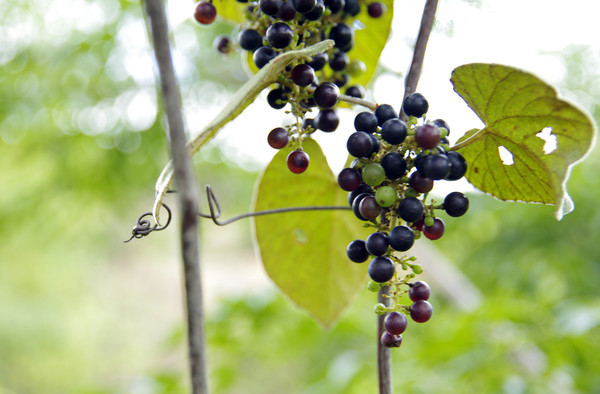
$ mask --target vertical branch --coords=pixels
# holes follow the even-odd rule
[[[403,98],[415,91],[420,77],[424,59],[425,52],[434,21],[437,8],[438,0],[426,0],[417,39],[413,53],[413,57],[408,74],[405,80],[405,90]],[[384,331],[384,321],[385,315],[378,316],[377,343],[378,374],[379,382],[379,394],[393,394],[392,373],[392,365],[391,350],[381,345],[380,338]],[[389,306],[389,299],[382,296],[388,292],[388,287],[383,287],[379,293],[379,302]],[[401,104],[400,118],[407,118]]]
[[[404,97],[414,92],[415,92],[422,69],[425,52],[430,34],[432,30],[438,3],[438,0],[427,0],[423,12],[419,32],[413,53],[413,57],[408,74],[405,80],[405,88]],[[402,107],[401,112],[401,118],[405,117],[404,111]]]
[[[383,346],[380,339],[384,331],[384,320],[386,315],[378,315],[377,334],[377,350],[378,372],[379,394],[393,394],[393,386],[391,366],[392,366],[391,349]],[[389,294],[389,287],[385,286],[380,289],[378,296],[378,302],[388,306],[390,305],[390,300],[382,296]]]
[[[150,23],[150,31],[160,75],[161,89],[167,118],[174,172],[178,193],[178,198],[181,211],[181,245],[184,275],[188,330],[188,341],[192,387],[194,394],[207,393],[207,384],[204,348],[205,349],[203,326],[203,305],[201,279],[199,262],[198,225],[197,219],[198,205],[198,199],[192,165],[186,143],[185,133],[179,93],[171,56],[168,28],[164,7],[162,0],[143,0]]]

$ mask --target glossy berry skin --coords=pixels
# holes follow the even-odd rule
[[[378,163],[369,163],[362,169],[362,173],[361,175],[364,183],[372,187],[380,185],[385,179],[385,171],[382,166]]]
[[[398,335],[402,334],[405,330],[407,326],[407,320],[404,314],[399,312],[395,311],[390,313],[385,317],[384,322],[384,327],[387,332],[394,335]]]
[[[328,62],[328,56],[326,53],[322,53],[314,56],[311,61],[307,63],[308,65],[312,67],[314,71],[318,71],[324,68],[324,67]]]
[[[349,153],[353,156],[358,158],[363,157],[365,158],[370,157],[373,149],[373,142],[369,134],[361,131],[358,131],[350,135],[347,142],[347,148]]]
[[[409,284],[410,287],[408,293],[409,297],[412,301],[423,300],[428,300],[431,292],[430,287],[426,282],[418,281],[413,283]]]
[[[407,124],[403,121],[397,118],[393,118],[386,121],[382,126],[381,131],[381,135],[384,140],[390,144],[395,145],[400,144],[404,141],[406,137],[408,132],[408,128]]]
[[[410,249],[414,244],[415,236],[413,230],[406,226],[401,225],[393,228],[390,232],[388,237],[390,246],[397,251],[406,251]]]
[[[363,98],[365,94],[365,89],[360,85],[355,85],[348,87],[345,92],[346,95],[352,97],[359,98]]]
[[[381,207],[377,203],[375,199],[372,195],[368,195],[361,200],[358,206],[358,210],[361,216],[367,220],[372,220],[376,219],[379,215],[381,211]]]
[[[426,157],[422,164],[420,172],[425,176],[430,179],[434,180],[438,180],[443,179],[447,177],[451,170],[450,162],[445,154],[440,154],[436,155],[430,155]]]
[[[330,68],[334,71],[341,71],[345,69],[348,65],[350,61],[349,57],[346,53],[342,52],[336,52],[329,60],[329,64]]]
[[[463,216],[467,212],[469,205],[469,201],[467,197],[463,193],[457,192],[452,192],[445,197],[444,202],[444,209],[448,215],[454,217],[458,217]]]
[[[395,266],[392,260],[388,257],[378,256],[373,259],[369,264],[368,269],[368,273],[371,279],[376,282],[381,283],[387,282],[394,276],[395,270]]]
[[[364,111],[356,115],[354,122],[354,126],[357,131],[363,131],[372,134],[377,130],[378,126],[378,122],[376,117],[374,113],[368,111]]]
[[[379,126],[381,126],[388,120],[392,119],[397,118],[397,114],[396,112],[391,105],[387,104],[382,104],[377,107],[374,113],[377,118]]]
[[[410,315],[413,321],[420,323],[426,322],[430,319],[432,315],[433,309],[432,305],[427,301],[423,300],[417,300],[411,305],[410,310]]]
[[[274,109],[282,109],[287,104],[288,98],[283,89],[272,89],[267,96],[267,100],[269,105]]]
[[[361,8],[360,4],[358,0],[346,0],[344,6],[344,12],[352,16],[355,16],[359,14]]]
[[[378,188],[375,194],[375,198],[378,204],[382,207],[389,207],[393,206],[396,202],[398,198],[396,192],[393,187],[389,186],[383,186]]]
[[[320,19],[323,15],[325,8],[323,0],[317,0],[315,7],[310,11],[304,14],[304,18],[305,18],[310,21],[316,21]]]
[[[316,104],[323,108],[330,108],[334,107],[337,103],[340,92],[338,86],[330,82],[326,82],[319,85],[315,90],[313,96]]]
[[[373,18],[377,18],[381,17],[384,13],[385,11],[385,5],[379,2],[373,2],[368,5],[367,10],[369,16]]]
[[[362,183],[358,188],[349,193],[348,198],[348,202],[351,207],[352,207],[354,201],[359,195],[364,193],[368,194],[372,194],[373,192],[372,188],[366,184]]]
[[[433,180],[424,176],[418,171],[414,171],[411,175],[409,179],[409,186],[413,189],[419,193],[426,193],[430,192],[433,188],[434,184]]]
[[[362,184],[362,180],[360,172],[355,169],[351,168],[344,168],[338,175],[337,181],[339,186],[346,191],[351,191],[355,190]]]
[[[414,116],[418,118],[422,117],[428,110],[428,103],[424,96],[419,93],[412,93],[405,98],[403,102],[403,108],[405,113],[409,116]]]
[[[291,44],[294,33],[290,26],[283,22],[277,22],[268,27],[266,32],[266,36],[269,43],[272,47],[280,49],[288,46]]]
[[[381,164],[384,169],[385,173],[388,178],[392,180],[400,178],[405,174],[407,166],[406,161],[403,156],[399,153],[395,152],[391,152],[382,157]]]
[[[207,25],[212,23],[216,19],[217,11],[214,5],[209,1],[200,1],[196,6],[194,14],[195,19],[201,24]]]
[[[376,154],[381,148],[381,143],[379,139],[375,134],[369,134],[369,135],[371,138],[373,146],[371,153],[371,155]]]
[[[287,145],[289,141],[289,136],[287,130],[281,127],[279,127],[270,131],[267,138],[269,144],[272,148],[277,149],[281,149]]]
[[[286,2],[282,4],[280,9],[277,15],[277,19],[278,18],[285,22],[285,21],[289,21],[293,20],[296,15],[296,11],[291,4]]]
[[[402,335],[394,335],[387,331],[384,331],[382,335],[380,340],[382,345],[386,347],[387,348],[396,348],[401,346],[402,340]]]
[[[262,37],[258,31],[251,29],[247,29],[240,32],[238,36],[239,45],[244,49],[250,51],[254,51],[261,47],[263,41]]]
[[[304,172],[307,168],[309,164],[309,157],[307,153],[301,150],[295,150],[290,153],[287,157],[287,165],[290,171],[295,174],[300,174]]]
[[[374,256],[382,256],[387,252],[389,245],[388,234],[381,232],[377,232],[370,234],[367,238],[365,242],[367,251]]]
[[[335,110],[331,109],[321,109],[315,120],[317,128],[325,132],[332,132],[336,130],[339,124],[339,118]]]
[[[266,46],[262,46],[255,51],[253,55],[253,60],[255,64],[259,69],[265,66],[266,64],[277,56],[277,54],[273,48]]]
[[[464,158],[459,152],[451,151],[446,154],[450,163],[451,169],[449,173],[446,177],[447,180],[454,181],[462,178],[465,174],[467,170],[467,162]]]
[[[437,146],[441,139],[441,135],[438,127],[432,124],[426,124],[416,128],[415,133],[415,140],[420,147],[427,150],[433,149]]]
[[[332,14],[336,14],[338,12],[342,9],[344,5],[344,1],[342,0],[324,0],[324,3],[327,8],[329,8]]]
[[[275,16],[278,14],[283,2],[283,0],[259,0],[258,4],[261,11],[265,14],[271,16]]]
[[[400,201],[397,211],[400,217],[407,222],[412,223],[417,221],[422,218],[424,211],[424,207],[421,201],[414,197],[408,197]]]
[[[315,0],[291,0],[292,5],[296,11],[304,14],[310,12],[316,5],[317,1]]]
[[[347,25],[343,23],[338,23],[331,28],[328,38],[335,42],[335,47],[340,48],[344,48],[352,43],[353,38],[354,34],[352,29]]]
[[[292,81],[297,85],[303,87],[310,85],[315,79],[315,74],[313,68],[306,64],[299,64],[292,69],[291,76]]]
[[[365,241],[361,240],[354,240],[348,245],[346,250],[348,258],[352,261],[356,263],[360,263],[364,262],[369,258],[369,254],[366,248]]]
[[[444,233],[445,229],[445,224],[442,219],[438,218],[434,218],[434,222],[432,226],[424,226],[422,231],[427,238],[431,240],[436,240],[442,237]]]

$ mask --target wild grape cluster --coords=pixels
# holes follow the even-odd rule
[[[366,10],[370,18],[379,18],[386,12],[385,5],[377,1],[357,0],[236,0],[240,3],[245,3],[245,15],[247,20],[237,38],[237,46],[230,37],[218,37],[214,45],[220,52],[227,53],[237,47],[253,53],[252,57],[255,67],[261,68],[278,55],[286,51],[303,48],[327,39],[335,41],[334,47],[326,52],[290,65],[271,88],[267,96],[268,104],[275,109],[282,109],[289,105],[288,111],[296,117],[296,123],[272,130],[268,136],[268,144],[277,150],[291,144],[296,148],[287,158],[288,168],[294,173],[299,174],[305,171],[309,163],[309,157],[302,149],[302,140],[304,136],[318,130],[334,132],[339,124],[339,118],[335,109],[340,95],[340,88],[344,88],[347,96],[362,98],[364,94],[364,87],[350,84],[352,78],[361,75],[366,69],[364,62],[357,60],[351,61],[347,53],[354,47],[354,22],[357,16]],[[195,18],[199,23],[208,24],[214,20],[217,10],[211,1],[201,1],[196,5]],[[318,114],[313,118],[306,117],[311,108],[318,108]]]
[[[455,181],[463,177],[467,169],[467,162],[459,153],[449,150],[448,136],[451,129],[444,120],[438,119],[431,121],[424,117],[429,107],[425,98],[420,93],[413,93],[405,98],[402,105],[409,122],[401,120],[390,104],[379,105],[374,112],[367,111],[359,113],[354,120],[355,132],[348,137],[347,144],[348,152],[356,158],[349,167],[342,170],[337,177],[340,188],[349,192],[348,201],[356,217],[378,230],[363,240],[354,240],[347,247],[348,258],[355,263],[363,263],[373,256],[368,266],[368,273],[371,279],[368,288],[373,291],[379,291],[382,286],[388,286],[391,305],[377,304],[374,312],[380,314],[390,313],[385,318],[385,331],[381,339],[382,344],[389,347],[399,347],[408,321],[404,314],[410,315],[413,321],[423,323],[430,319],[433,309],[429,302],[430,288],[424,281],[410,282],[414,277],[423,271],[421,266],[413,263],[416,258],[407,256],[398,257],[395,253],[408,251],[422,234],[433,241],[444,235],[445,222],[435,214],[435,210],[443,210],[451,217],[463,216],[468,209],[469,202],[466,196],[459,192],[452,192],[440,203],[426,200],[436,181],[441,180]],[[412,303],[408,306],[401,304],[401,297],[407,293]]]
[[[468,211],[469,201],[461,192],[450,192],[441,203],[427,198],[437,180],[455,181],[463,177],[467,169],[467,162],[459,153],[450,150],[448,138],[450,127],[443,119],[430,120],[425,117],[429,107],[427,100],[417,92],[404,98],[400,115],[390,104],[377,105],[375,111],[364,111],[355,116],[354,131],[347,140],[347,151],[356,159],[338,174],[338,185],[349,193],[348,202],[357,218],[376,230],[364,240],[354,240],[347,247],[347,256],[352,262],[361,263],[368,261],[369,290],[377,292],[384,286],[390,289],[386,295],[392,305],[376,304],[375,313],[386,315],[381,343],[388,347],[399,347],[407,324],[406,314],[415,322],[422,323],[431,319],[433,308],[429,302],[430,288],[424,281],[411,281],[423,270],[414,257],[406,255],[398,256],[398,252],[407,252],[422,234],[432,240],[440,239],[445,230],[445,222],[436,216],[436,210],[444,210],[450,217],[460,217]],[[260,69],[280,53],[305,47],[327,39],[335,41],[334,47],[326,52],[291,64],[270,89],[266,99],[272,108],[281,109],[289,105],[288,110],[297,119],[294,124],[275,128],[268,133],[267,143],[276,150],[292,145],[295,149],[287,156],[287,166],[295,174],[303,173],[309,165],[309,156],[301,149],[303,137],[318,130],[331,133],[338,128],[339,119],[335,109],[341,98],[340,89],[365,70],[365,64],[358,60],[350,61],[347,53],[354,47],[354,19],[365,9],[370,17],[379,18],[385,13],[385,7],[381,2],[365,0],[236,0],[244,6],[247,20],[237,38],[237,43],[225,35],[216,39],[215,46],[221,53],[228,53],[237,48],[252,52],[253,64]],[[211,1],[201,1],[196,5],[195,19],[202,24],[212,23],[218,13]],[[365,90],[360,84],[345,88],[345,95],[362,99]],[[403,296],[408,293],[411,305],[402,305]],[[308,118],[314,107],[319,111],[314,118]]]

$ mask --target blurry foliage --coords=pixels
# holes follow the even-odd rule
[[[174,298],[159,280],[166,264],[176,261],[174,231],[153,237],[152,241],[122,245],[136,217],[150,205],[154,181],[167,157],[165,137],[159,120],[151,59],[138,2],[53,0],[48,2],[0,1],[0,112],[0,238],[0,393],[179,393],[188,390],[182,328],[170,333],[174,321],[181,321],[177,274],[173,276]],[[398,392],[446,393],[450,392],[563,393],[600,391],[600,267],[600,212],[597,208],[599,160],[598,147],[586,161],[574,169],[569,188],[577,209],[558,223],[552,220],[549,207],[497,202],[488,196],[472,196],[470,213],[462,220],[447,219],[449,233],[437,243],[486,295],[482,305],[475,312],[460,312],[441,298],[434,298],[435,314],[429,325],[410,324],[402,348],[394,352],[395,385]],[[374,320],[370,313],[373,295],[364,291],[333,331],[323,332],[306,314],[293,308],[283,297],[268,293],[220,302],[206,324],[213,391],[227,393],[371,393],[375,388]],[[224,24],[199,29],[187,21],[176,24],[177,60],[185,106],[208,106],[219,92],[237,88],[240,71],[223,65],[237,63],[212,54],[213,37],[232,30]],[[212,146],[196,161],[199,183],[211,183],[228,212],[246,210],[256,175],[226,161],[218,146]],[[568,73],[563,90],[600,119],[597,56],[575,47],[565,56]],[[199,76],[211,83],[198,85]]]

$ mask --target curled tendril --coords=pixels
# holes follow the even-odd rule
[[[158,226],[157,224],[151,225],[151,222],[144,217],[152,216],[152,212],[148,212],[144,213],[137,218],[136,224],[133,228],[132,232],[132,236],[128,240],[124,241],[126,243],[130,241],[135,238],[139,239],[150,234],[151,232],[164,230],[170,223],[172,215],[171,209],[165,204],[161,202],[161,206],[164,207],[168,215],[166,224],[162,226]]]

